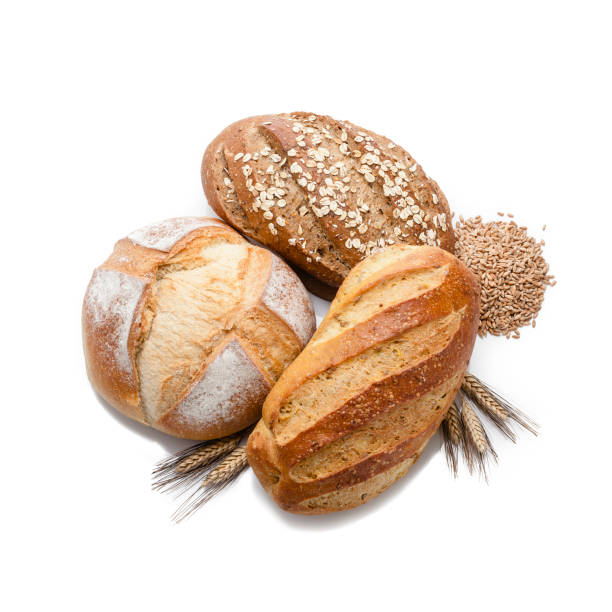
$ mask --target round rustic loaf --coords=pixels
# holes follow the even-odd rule
[[[448,204],[442,191],[406,151],[388,139],[344,121],[337,121],[328,116],[300,113],[258,116],[239,121],[226,128],[209,146],[204,154],[201,172],[204,189],[209,202],[218,215],[244,234],[281,254],[289,261],[328,286],[338,287],[353,266],[369,255],[392,244],[431,245],[454,252],[454,237]],[[325,292],[313,286],[311,290],[325,298]]]
[[[307,292],[293,271],[278,257],[266,250],[252,245],[223,223],[211,218],[185,217],[171,219],[137,230],[118,242],[108,260],[94,271],[84,299],[82,319],[85,358],[89,377],[97,392],[118,410],[129,417],[172,435],[197,440],[215,439],[243,429],[259,419],[263,400],[275,381],[308,341],[315,329],[314,311]]]

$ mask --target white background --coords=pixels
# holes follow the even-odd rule
[[[2,318],[2,578],[0,601],[4,610],[387,610],[610,610],[610,332],[609,229],[611,221],[610,22],[606,3],[322,2],[4,2],[0,11],[0,191],[3,263]],[[249,472],[190,520],[176,527],[168,519],[176,503],[149,490],[152,464],[185,444],[130,422],[99,404],[86,379],[80,342],[80,302],[92,270],[108,256],[115,241],[139,226],[167,217],[209,213],[200,185],[199,164],[207,143],[229,123],[251,114],[304,110],[351,120],[390,137],[408,149],[443,188],[455,213],[493,218],[497,210],[508,211],[546,241],[545,254],[559,283],[548,292],[536,329],[525,329],[520,340],[478,340],[470,368],[540,422],[541,436],[522,435],[516,446],[495,435],[500,461],[491,471],[489,486],[462,470],[456,482],[449,474],[436,436],[410,475],[367,506],[338,515],[302,518],[278,511]]]

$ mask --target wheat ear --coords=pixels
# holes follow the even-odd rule
[[[218,458],[225,455],[233,450],[237,447],[240,440],[241,435],[236,435],[221,439],[197,451],[181,461],[174,469],[175,472],[181,474],[209,464]]]
[[[222,484],[234,479],[242,470],[248,466],[248,462],[246,452],[246,447],[242,446],[234,450],[206,476],[201,486],[203,488]]]
[[[241,472],[248,466],[248,463],[245,446],[241,446],[236,448],[231,452],[210,471],[202,482],[200,487],[179,507],[172,517],[178,523],[188,517],[196,511],[224,488],[236,479]]]
[[[484,392],[478,380],[473,375],[466,373],[461,389],[496,426],[508,439],[515,443],[517,437],[510,427],[508,422],[509,416],[508,411],[501,406]]]
[[[486,393],[476,377],[466,372],[463,383],[462,389],[476,400],[481,408],[485,411],[496,416],[502,420],[507,420],[509,416],[508,411],[501,406]]]
[[[463,447],[464,455],[468,468],[471,474],[477,468],[487,481],[487,460],[490,455],[497,461],[497,455],[494,450],[486,432],[482,424],[468,398],[460,393],[458,397],[461,402],[461,416],[464,427]]]
[[[464,397],[462,404],[462,419],[465,426],[465,429],[479,454],[483,455],[487,452],[488,446],[485,436],[486,436],[484,429],[480,420],[473,409]]]
[[[211,464],[224,456],[236,447],[241,439],[242,433],[238,433],[221,439],[202,442],[191,446],[177,453],[158,463],[153,472],[153,480],[152,489],[163,492],[178,491],[179,496],[189,490],[203,475]]]
[[[453,474],[456,478],[458,469],[458,452],[462,443],[463,433],[460,413],[454,403],[453,403],[448,411],[446,416],[442,424],[442,432],[444,440],[445,452],[447,463]]]
[[[506,436],[514,442],[516,441],[516,437],[510,428],[508,422],[510,420],[537,436],[538,425],[534,421],[515,407],[475,376],[467,372],[463,382],[462,389],[495,424]]]

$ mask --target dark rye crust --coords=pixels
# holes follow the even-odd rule
[[[472,352],[478,326],[479,290],[477,281],[468,269],[453,256],[437,248],[423,246],[418,253],[418,264],[434,266],[448,265],[448,273],[441,285],[425,293],[379,312],[352,328],[317,344],[318,331],[304,350],[279,379],[264,404],[263,417],[249,438],[247,449],[249,461],[261,483],[283,509],[297,513],[323,513],[341,509],[332,507],[316,507],[316,500],[319,496],[365,482],[410,458],[419,456],[423,446],[439,426],[458,389]],[[330,413],[319,418],[284,442],[279,441],[280,431],[275,433],[281,405],[304,382],[358,354],[398,336],[408,330],[439,319],[454,312],[461,312],[459,327],[441,350],[400,372],[376,380]],[[374,419],[400,406],[408,408],[423,395],[448,388],[438,410],[431,412],[416,432],[396,431],[400,441],[390,449],[369,454],[355,464],[313,481],[296,480],[291,474],[291,469],[306,458],[335,441],[345,437]],[[344,292],[342,287],[330,310],[331,316],[342,311],[346,304],[373,285],[367,276],[351,290]],[[388,278],[388,267],[397,275],[404,269],[419,269],[408,256],[375,274],[380,279]],[[329,314],[318,329],[324,330]],[[454,376],[456,383],[448,387]],[[359,273],[359,265],[353,273]]]
[[[361,250],[347,245],[347,240],[358,238],[362,242],[360,248],[380,240],[413,245],[434,244],[454,253],[454,237],[447,200],[437,184],[424,173],[422,169],[406,151],[386,138],[345,121],[338,121],[330,117],[301,113],[255,116],[236,122],[221,132],[208,147],[202,161],[201,174],[204,190],[210,205],[219,216],[242,233],[279,253],[289,261],[326,285],[338,288],[352,267],[380,245]],[[427,218],[424,225],[415,223],[411,228],[394,216],[404,205],[405,197],[391,193],[383,193],[383,180],[374,167],[370,182],[363,183],[361,174],[349,173],[349,186],[364,191],[363,201],[376,206],[380,227],[375,227],[365,212],[363,225],[369,226],[362,235],[356,228],[348,228],[331,212],[320,216],[313,214],[316,206],[309,204],[308,197],[319,197],[320,190],[325,188],[329,175],[305,165],[306,153],[326,144],[314,142],[311,134],[296,134],[293,130],[294,121],[307,123],[311,117],[316,117],[316,123],[326,125],[336,144],[341,143],[337,134],[345,133],[350,152],[345,161],[351,167],[372,153],[368,148],[378,151],[380,159],[403,163],[414,171],[406,171],[407,179],[402,188]],[[257,152],[246,147],[245,140],[256,132],[272,150],[286,160],[284,167],[287,171],[296,163],[298,172],[291,172],[287,180],[294,190],[301,193],[316,231],[305,231],[303,236],[298,235],[292,223],[300,220],[296,212],[287,210],[290,221],[284,226],[276,225],[275,218],[284,211],[273,206],[274,219],[264,219],[262,210],[254,210],[255,195],[247,186],[247,178],[243,173],[244,159],[234,159],[236,155]],[[358,196],[348,192],[345,210],[359,213]],[[422,233],[429,230],[436,234],[433,243],[421,239]],[[311,190],[296,181],[306,175],[313,186]],[[230,179],[235,192],[228,196],[223,180]],[[443,227],[432,218],[441,212],[447,219]],[[296,136],[303,136],[304,148],[296,145]],[[394,227],[402,228],[402,235],[394,234]],[[292,150],[298,153],[288,158],[287,153]],[[319,295],[324,294],[315,287],[310,287]],[[317,253],[325,254],[317,261]],[[269,222],[276,226],[271,231]]]
[[[324,266],[320,266],[311,258],[306,250],[291,245],[287,242],[291,236],[271,233],[264,219],[252,210],[253,196],[246,187],[246,182],[240,166],[234,159],[235,152],[243,150],[242,132],[255,128],[259,129],[271,136],[262,124],[277,120],[277,115],[262,115],[241,120],[230,125],[218,135],[206,149],[201,166],[201,175],[204,191],[209,204],[218,215],[222,219],[246,236],[277,252],[290,262],[325,284],[334,287],[340,286],[344,276]],[[227,203],[222,194],[223,189],[220,183],[226,174],[231,177],[238,197],[238,211]],[[279,154],[284,153],[275,137],[270,139],[279,149]],[[225,175],[224,168],[228,171]]]

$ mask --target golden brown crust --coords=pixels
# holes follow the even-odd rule
[[[345,121],[336,121],[332,117],[300,113],[255,116],[234,123],[221,132],[208,147],[203,158],[201,171],[203,187],[210,204],[217,214],[242,233],[275,250],[289,261],[328,286],[338,287],[354,265],[375,250],[395,243],[435,245],[454,253],[454,238],[447,201],[435,181],[426,176],[422,169],[406,151],[386,138]],[[280,186],[285,194],[270,194],[270,184],[273,190]],[[279,199],[287,202],[286,207],[278,205]],[[267,199],[260,198],[263,191]]]
[[[360,499],[344,499],[339,506],[328,499],[324,508],[318,506],[317,498],[333,491],[348,490],[359,482],[361,494],[369,498],[387,487],[375,477],[418,455],[443,418],[460,384],[473,348],[478,324],[479,292],[477,281],[468,269],[452,255],[435,247],[412,249],[393,247],[406,250],[405,254],[366,275],[370,261],[361,262],[349,275],[316,334],[271,390],[264,404],[262,419],[250,437],[247,449],[249,461],[262,484],[280,506],[292,512],[313,513],[335,511],[361,503]],[[353,434],[377,420],[388,418],[399,407],[406,411],[394,430],[395,440],[387,450],[366,452],[355,449],[341,469],[325,475],[313,474],[311,482],[296,478],[291,472],[294,467],[340,440],[350,448]],[[424,267],[445,267],[444,279],[439,285],[417,295],[387,306],[331,336],[326,335],[326,328],[368,292],[376,291],[390,276],[400,280]],[[325,409],[308,408],[300,399],[295,400],[303,416],[291,413],[291,404],[308,382],[320,380],[321,393],[325,392],[326,381],[338,375],[339,369],[356,357],[372,350],[386,352],[391,355],[382,373],[364,381],[363,385],[339,402],[333,395],[322,398]],[[434,348],[435,326],[430,346],[415,346],[396,357],[391,343],[411,331],[437,325],[449,317],[457,320],[455,330],[440,348]],[[431,393],[433,405],[424,420],[416,422],[412,406]],[[368,362],[360,362],[359,367],[368,372]],[[366,485],[372,479],[371,491]]]
[[[117,242],[112,254],[93,274],[84,299],[82,315],[83,342],[87,372],[93,386],[108,403],[127,416],[173,435],[191,439],[211,439],[228,435],[244,428],[259,418],[262,403],[266,393],[287,364],[294,358],[314,331],[315,323],[314,312],[305,290],[294,276],[289,291],[275,293],[274,273],[280,273],[285,281],[288,267],[270,252],[249,244],[241,278],[242,287],[239,311],[228,313],[226,335],[211,351],[200,372],[171,408],[158,416],[152,417],[143,406],[136,356],[146,338],[154,313],[152,293],[161,266],[188,258],[191,250],[197,250],[202,239],[221,239],[224,243],[247,244],[241,236],[219,220],[204,218],[180,218],[149,227],[157,229],[146,232],[144,228]],[[231,418],[203,422],[185,417],[185,399],[231,340],[234,351],[232,357],[247,362],[242,366],[251,370],[252,384],[232,399]],[[287,316],[288,304],[294,307],[303,318]],[[224,374],[230,381],[234,373],[230,371]],[[258,326],[266,326],[266,335]],[[183,415],[179,409],[183,403]]]
[[[406,253],[405,257],[364,278],[355,289],[345,295],[342,286],[324,319],[311,340],[296,359],[291,368],[287,369],[271,391],[264,406],[264,418],[273,426],[277,415],[276,410],[282,399],[288,396],[306,380],[321,372],[334,367],[371,346],[399,335],[402,331],[432,321],[460,308],[465,302],[466,288],[463,281],[467,268],[458,260],[440,249],[423,247]],[[373,286],[403,270],[410,272],[416,271],[427,265],[438,266],[450,264],[447,282],[417,298],[388,307],[379,315],[361,322],[322,344],[317,343],[318,338],[325,330],[327,325],[344,306]],[[351,276],[359,274],[361,268],[358,266],[351,272]],[[471,275],[470,280],[477,282]]]
[[[145,417],[138,400],[138,383],[135,363],[133,357],[137,342],[141,334],[140,316],[130,317],[127,351],[130,360],[131,372],[126,374],[125,369],[120,367],[114,351],[108,351],[108,339],[117,334],[117,327],[127,322],[117,319],[125,315],[118,312],[116,317],[110,317],[105,321],[95,321],[94,310],[88,300],[99,271],[111,271],[121,275],[126,275],[128,281],[133,278],[135,284],[140,283],[142,287],[142,294],[134,306],[134,313],[142,313],[145,305],[150,296],[155,269],[165,258],[165,254],[150,251],[125,239],[118,241],[112,254],[94,273],[88,287],[82,310],[82,320],[83,342],[87,372],[93,387],[109,404],[129,418],[143,422]]]

